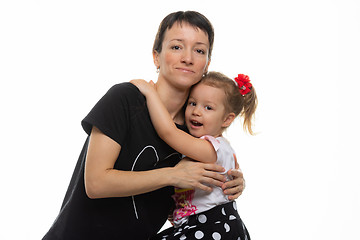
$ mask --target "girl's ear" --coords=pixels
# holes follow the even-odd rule
[[[159,54],[155,49],[153,52],[153,60],[156,67],[157,70],[160,66],[159,61]]]
[[[224,121],[222,125],[222,127],[226,128],[229,127],[235,118],[236,117],[235,113],[230,113],[226,115]]]

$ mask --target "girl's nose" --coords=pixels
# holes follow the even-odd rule
[[[192,114],[196,116],[200,116],[201,115],[201,111],[197,105],[193,110]]]

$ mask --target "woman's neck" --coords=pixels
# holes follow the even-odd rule
[[[175,88],[163,81],[158,81],[155,86],[161,100],[171,116],[175,123],[182,124],[184,123],[184,116],[183,107],[188,97],[189,92],[189,88],[188,90],[183,90],[183,91]]]

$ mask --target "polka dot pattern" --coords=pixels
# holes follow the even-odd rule
[[[199,222],[202,223],[206,223],[207,219],[207,218],[204,214],[200,214],[198,218]]]
[[[221,235],[217,232],[215,232],[212,234],[212,238],[215,240],[220,240],[221,239]]]
[[[230,230],[230,226],[226,223],[225,222],[224,227],[226,232],[229,232]]]
[[[241,240],[250,240],[250,237],[245,226],[242,221],[237,212],[236,203],[232,202],[227,204],[221,205],[202,213],[188,217],[187,221],[178,228],[174,228],[174,227],[164,231],[158,238],[154,238],[154,240],[195,240],[199,239],[206,240],[226,240],[230,239]]]
[[[204,233],[201,231],[196,231],[195,234],[195,238],[198,239],[202,239],[204,237]]]

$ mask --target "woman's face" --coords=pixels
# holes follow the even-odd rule
[[[205,32],[186,23],[178,24],[180,23],[175,23],[172,27],[166,31],[162,45],[162,49],[161,53],[154,52],[154,62],[156,67],[160,67],[159,78],[158,80],[164,80],[178,89],[188,89],[200,80],[202,76],[207,69],[210,62],[208,58],[209,44],[208,37]]]

